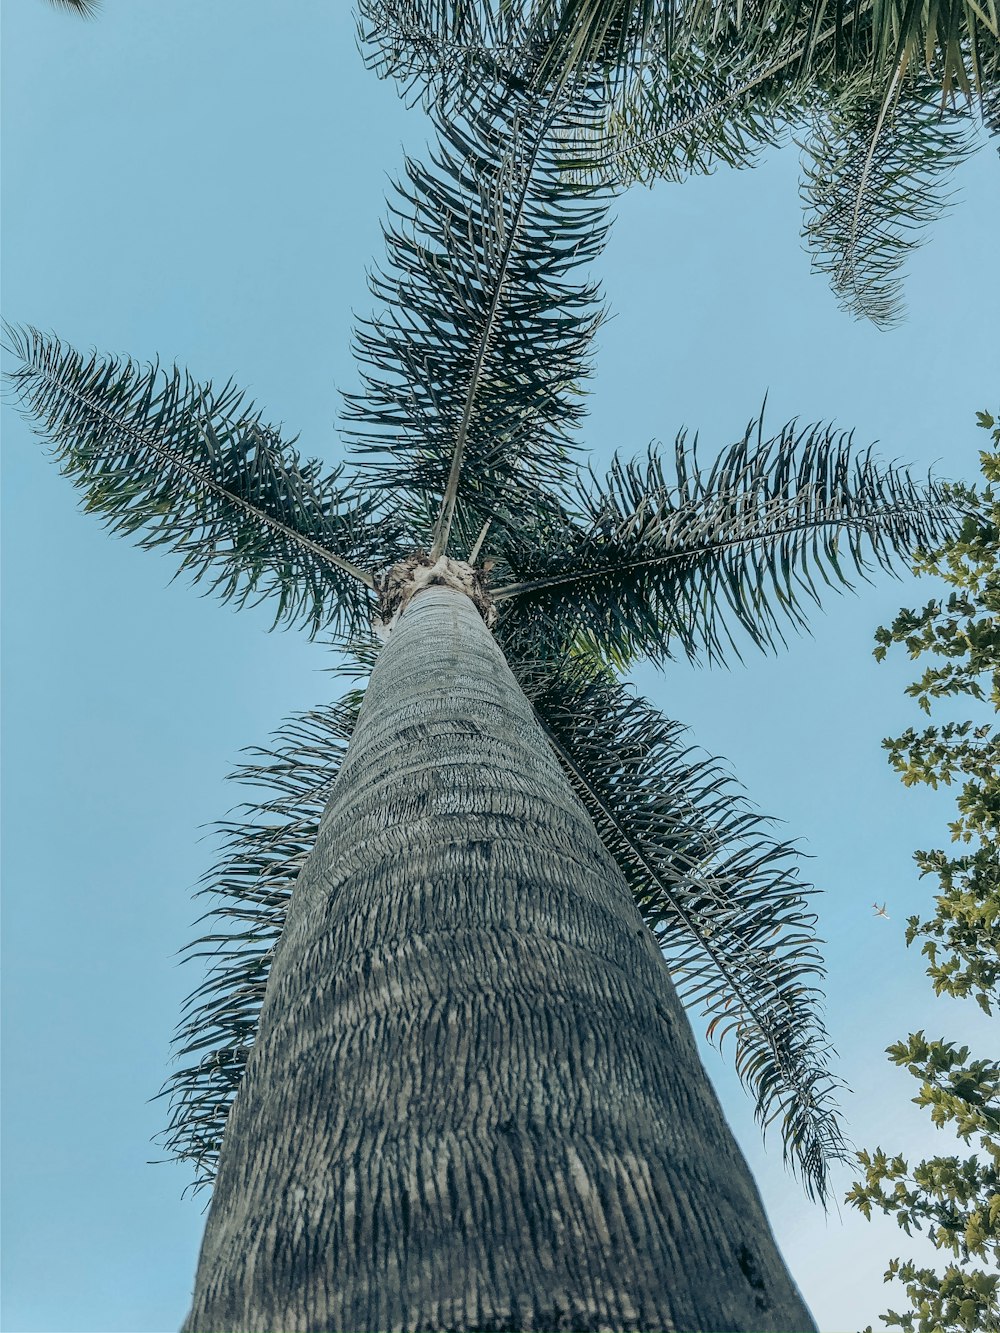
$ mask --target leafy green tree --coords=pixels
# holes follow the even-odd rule
[[[979,425],[991,431],[993,448],[980,454],[986,485],[979,491],[962,487],[960,498],[969,511],[959,535],[917,560],[916,571],[940,578],[952,591],[917,612],[902,610],[890,628],[877,631],[876,658],[883,659],[890,646],[903,643],[913,659],[930,654],[933,662],[906,691],[928,715],[934,701],[963,698],[981,705],[985,720],[942,723],[883,742],[905,785],[961,784],[951,836],[968,850],[955,857],[939,850],[914,854],[921,875],[937,878],[936,914],[926,922],[913,915],[907,923],[906,945],[920,939],[936,994],[974,998],[988,1015],[1000,1001],[1000,735],[992,718],[1000,708],[1000,492],[1000,430],[991,414],[979,413]],[[945,1333],[1000,1329],[1000,1274],[968,1266],[972,1260],[1000,1261],[1000,1063],[969,1059],[969,1049],[944,1040],[928,1041],[922,1031],[888,1048],[889,1057],[922,1082],[914,1103],[928,1108],[935,1126],[949,1128],[978,1151],[967,1158],[940,1156],[923,1161],[911,1170],[901,1156],[890,1157],[880,1149],[857,1154],[866,1174],[846,1197],[870,1219],[873,1207],[894,1215],[907,1234],[925,1227],[933,1244],[956,1258],[941,1273],[893,1258],[885,1277],[904,1282],[911,1309],[879,1316],[888,1325],[919,1333]]]
[[[386,259],[370,280],[378,310],[356,330],[363,387],[346,402],[347,461],[333,468],[303,457],[234,385],[201,384],[182,371],[78,352],[35,330],[12,331],[14,393],[90,509],[113,530],[176,554],[181,568],[231,601],[268,600],[278,622],[331,636],[367,686],[295,720],[243,778],[270,789],[244,822],[227,826],[227,854],[206,885],[218,897],[196,952],[214,959],[182,1022],[168,1141],[214,1189],[188,1328],[737,1328],[803,1330],[813,1325],[774,1245],[756,1190],[701,1066],[682,1005],[695,1006],[720,1044],[728,1037],[762,1125],[778,1124],[785,1155],[813,1196],[825,1197],[830,1163],[844,1155],[828,1044],[816,1005],[822,966],[793,849],[775,841],[723,769],[618,678],[638,658],[728,660],[750,647],[775,648],[824,593],[954,533],[956,504],[942,485],[918,483],[819,425],[766,437],[760,422],[708,464],[680,437],[672,454],[615,460],[603,481],[584,467],[574,438],[600,302],[585,272],[604,244],[606,197],[568,185],[564,160],[606,114],[603,88],[537,81],[538,51],[513,52],[460,108],[435,110],[439,137],[427,163],[408,160],[390,205]]]
[[[637,182],[676,181],[726,165],[751,166],[762,149],[794,136],[803,150],[805,233],[816,271],[828,274],[842,307],[885,327],[901,318],[900,267],[929,224],[948,206],[950,174],[982,142],[981,126],[1000,131],[1000,30],[995,2],[950,4],[798,3],[768,0],[753,4],[655,4],[650,0],[451,0],[360,0],[368,30],[383,40],[382,68],[446,97],[466,87],[485,51],[497,58],[527,33],[545,50],[540,69],[566,79],[595,68],[605,73],[612,91],[605,116],[576,166],[583,175],[619,187]]]

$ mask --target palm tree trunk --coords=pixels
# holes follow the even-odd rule
[[[714,1097],[664,962],[610,857],[550,751],[522,692],[474,605],[458,591],[436,586],[418,594],[403,613],[375,667],[355,732],[315,847],[297,882],[244,1082],[230,1115],[200,1261],[188,1333],[308,1330],[811,1330],[815,1327],[778,1254],[751,1176]]]

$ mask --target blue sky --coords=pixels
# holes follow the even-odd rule
[[[262,743],[286,714],[332,697],[330,650],[289,632],[268,634],[266,610],[234,612],[172,578],[171,561],[106,536],[12,412],[4,411],[4,1328],[7,1333],[156,1333],[177,1327],[188,1308],[205,1199],[180,1199],[189,1175],[178,1165],[149,1165],[166,1108],[156,1100],[180,1003],[197,978],[176,960],[197,910],[189,892],[214,858],[205,828],[242,798],[224,779],[244,746]],[[369,309],[364,270],[381,255],[379,223],[388,176],[426,141],[425,122],[361,66],[346,3],[106,0],[98,21],[84,25],[36,0],[5,11],[4,312],[84,346],[183,363],[198,378],[236,379],[313,454],[336,459],[338,392],[357,383],[349,349],[353,313]],[[893,458],[971,478],[981,443],[973,412],[997,405],[995,217],[1000,213],[996,152],[988,146],[958,174],[955,205],[908,267],[908,322],[885,334],[841,314],[799,242],[797,150],[791,145],[755,169],[622,196],[609,247],[596,269],[615,317],[600,330],[585,440],[598,465],[615,448],[638,452],[685,426],[699,430],[705,455],[735,439],[767,394],[769,422],[834,420]],[[827,1021],[840,1056],[848,1134],[860,1145],[941,1152],[948,1144],[909,1103],[913,1081],[886,1063],[883,1047],[917,1027],[988,1048],[985,1023],[970,1008],[932,998],[918,958],[903,948],[903,920],[928,902],[930,886],[917,882],[910,853],[946,838],[949,797],[903,789],[886,765],[879,739],[919,719],[901,692],[912,671],[906,661],[872,662],[872,632],[902,605],[927,600],[932,587],[884,579],[855,598],[835,598],[784,654],[728,671],[637,671],[636,680],[662,710],[692,725],[692,741],[727,758],[755,801],[811,854],[829,970]],[[778,1143],[763,1146],[729,1062],[708,1050],[705,1061],[757,1179],[782,1249],[824,1333],[861,1327],[886,1307],[881,1275],[889,1256],[922,1252],[890,1223],[870,1225],[850,1209],[824,1216],[782,1169]],[[888,901],[890,922],[872,919],[874,899]]]

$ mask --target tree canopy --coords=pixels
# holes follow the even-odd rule
[[[942,580],[951,591],[928,602],[921,611],[902,610],[889,628],[879,628],[875,653],[881,661],[893,646],[904,645],[911,657],[932,660],[906,691],[926,714],[943,701],[978,705],[979,719],[945,722],[885,740],[890,761],[906,785],[957,786],[957,817],[949,826],[952,842],[966,849],[958,856],[939,850],[914,853],[921,876],[937,880],[936,913],[926,920],[912,914],[907,923],[906,944],[919,940],[936,994],[974,999],[988,1015],[1000,1001],[1000,736],[993,718],[1000,708],[1000,492],[1000,428],[991,414],[981,411],[978,424],[992,433],[992,448],[980,454],[986,486],[960,488],[968,513],[959,535],[918,559],[915,571]],[[928,1040],[922,1030],[887,1048],[891,1060],[921,1082],[915,1104],[928,1110],[935,1127],[949,1129],[977,1152],[969,1157],[937,1156],[910,1168],[904,1158],[878,1149],[857,1154],[866,1176],[854,1185],[846,1199],[870,1218],[873,1208],[894,1216],[907,1234],[925,1229],[934,1245],[954,1257],[942,1273],[894,1258],[884,1276],[904,1282],[911,1309],[880,1316],[886,1325],[917,1333],[987,1333],[1000,1327],[1000,1275],[969,1265],[974,1260],[1000,1261],[1000,1062],[970,1058],[969,1048],[944,1039]]]

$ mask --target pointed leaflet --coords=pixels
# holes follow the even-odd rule
[[[565,99],[554,101],[511,88],[485,86],[450,120],[436,112],[440,137],[427,166],[410,160],[390,208],[386,267],[372,276],[371,287],[384,309],[357,329],[356,350],[364,371],[364,391],[347,396],[346,418],[373,485],[405,498],[407,516],[413,526],[436,514],[431,546],[442,551],[456,517],[476,532],[487,518],[506,526],[533,512],[570,472],[567,456],[571,433],[582,415],[579,382],[588,372],[589,343],[600,317],[595,287],[572,276],[601,251],[605,232],[603,205],[569,188],[561,177],[558,151],[590,111]]]
[[[646,921],[666,955],[681,999],[710,1019],[706,1035],[723,1047],[726,1037],[735,1033],[735,1064],[742,1081],[755,1098],[757,1118],[764,1129],[779,1118],[785,1158],[797,1168],[811,1197],[825,1198],[829,1165],[845,1153],[833,1093],[838,1081],[829,1071],[830,1046],[816,1006],[822,967],[806,897],[816,891],[798,879],[795,849],[771,837],[768,820],[755,813],[732,778],[718,762],[686,745],[686,728],[666,719],[629,689],[580,662],[557,671],[512,664],[560,761],[621,870]]]
[[[864,577],[876,565],[888,570],[916,548],[936,545],[959,524],[959,515],[945,484],[918,484],[902,469],[876,462],[869,451],[852,454],[850,437],[819,426],[799,429],[791,422],[778,436],[764,442],[760,420],[709,468],[702,470],[695,449],[678,436],[672,470],[652,448],[644,462],[614,462],[603,487],[582,479],[575,498],[585,521],[562,526],[560,540],[522,551],[515,581],[497,586],[494,595],[503,617],[531,616],[534,622],[577,627],[606,659],[621,666],[641,655],[661,661],[681,650],[689,657],[721,661],[738,649],[738,631],[764,650],[783,642],[783,622],[805,626],[807,602],[818,603],[822,585],[851,587],[845,566]]]
[[[8,330],[8,338],[22,364],[7,376],[22,410],[52,449],[65,474],[85,493],[85,508],[102,516],[111,530],[133,535],[143,548],[165,545],[181,554],[181,568],[196,580],[208,576],[215,591],[239,604],[268,597],[275,603],[275,621],[304,622],[313,633],[328,625],[346,633],[367,623],[371,576],[361,565],[378,567],[394,555],[392,526],[373,521],[374,504],[341,481],[342,468],[324,474],[317,460],[303,461],[230,381],[219,391],[211,383],[200,385],[178,368],[143,367],[128,359],[89,357],[34,329]]]
[[[944,188],[952,171],[978,146],[969,113],[941,108],[940,95],[927,79],[906,83],[897,97],[873,92],[866,79],[829,98],[814,119],[810,136],[803,142],[805,182],[802,193],[807,206],[805,235],[812,252],[812,269],[830,274],[835,295],[844,309],[884,327],[897,322],[902,314],[900,269],[909,254],[922,240],[921,230],[943,212],[949,200]]]
[[[206,915],[211,927],[185,950],[187,959],[211,958],[206,978],[187,1000],[174,1040],[178,1060],[186,1062],[170,1077],[160,1095],[170,1096],[170,1117],[163,1141],[171,1154],[194,1163],[196,1190],[213,1181],[223,1128],[256,1035],[259,1012],[293,884],[312,847],[358,715],[363,691],[353,689],[338,702],[292,718],[273,739],[273,749],[252,751],[254,759],[232,774],[234,781],[270,790],[270,799],[241,807],[244,819],[219,823],[226,854],[204,877],[201,892],[218,900]]]

